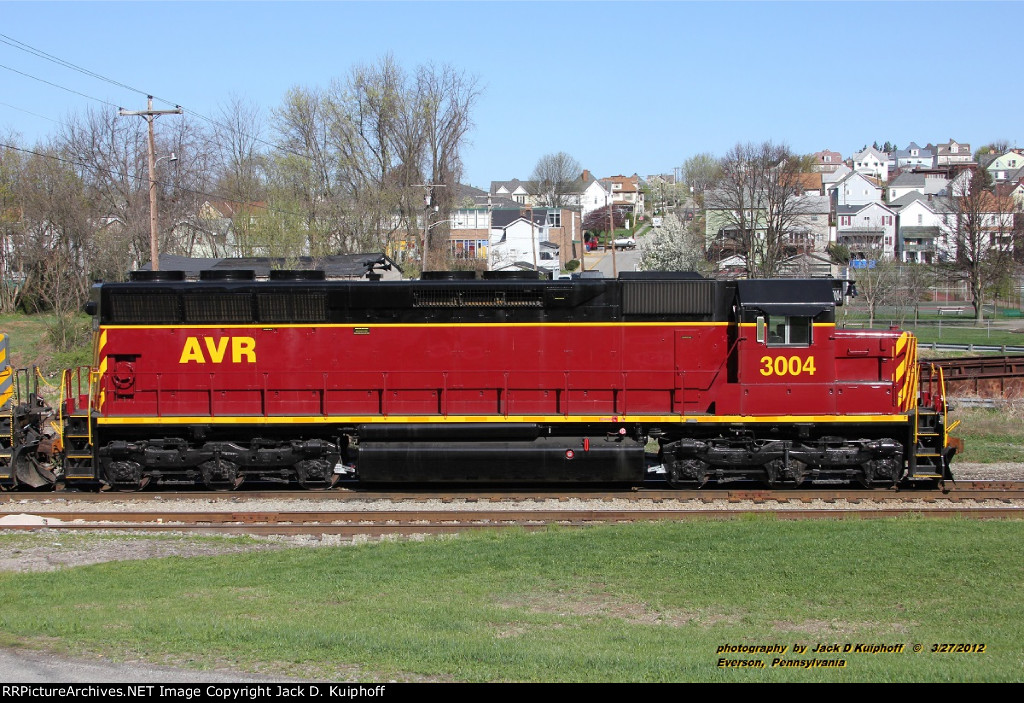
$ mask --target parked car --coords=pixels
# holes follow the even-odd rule
[[[627,237],[618,238],[614,240],[614,245],[616,249],[631,249],[635,248],[636,244],[635,238],[631,236]]]

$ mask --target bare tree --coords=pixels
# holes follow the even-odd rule
[[[752,278],[771,278],[777,275],[782,261],[795,250],[795,237],[804,230],[808,213],[808,202],[799,193],[800,162],[785,145],[777,145],[769,141],[758,144],[736,144],[720,162],[720,176],[713,191],[707,195],[708,218],[719,232],[718,245],[743,257],[747,275]]]
[[[337,239],[341,221],[338,175],[339,156],[332,139],[331,118],[333,110],[329,96],[320,90],[296,87],[288,91],[283,105],[273,111],[273,125],[281,151],[274,157],[271,184],[271,205],[278,208],[281,203],[292,203],[300,207],[301,223],[310,253],[324,249],[323,239]],[[259,247],[261,243],[254,241],[242,241],[242,248]]]
[[[580,204],[569,202],[574,192],[573,186],[579,181],[582,173],[582,168],[577,160],[565,152],[544,155],[538,160],[531,177],[545,205],[550,207],[561,208],[570,204]]]
[[[894,297],[893,303],[900,317],[901,325],[905,322],[908,314],[912,309],[915,323],[918,317],[920,304],[937,280],[937,271],[931,264],[919,263],[903,264],[899,270],[898,292]]]
[[[423,226],[449,219],[461,170],[461,151],[471,124],[470,111],[480,92],[475,80],[448,67],[420,66],[412,79],[389,55],[372,65],[354,67],[347,79],[334,82],[328,92],[296,88],[289,92],[284,105],[274,112],[276,133],[287,153],[274,160],[270,180],[272,197],[296,204],[304,210],[309,253],[375,249],[394,250],[400,236],[412,241]],[[432,232],[437,251],[447,251],[447,226],[440,224]],[[422,183],[431,183],[431,210],[424,212]],[[418,222],[419,214],[430,214],[430,222]]]
[[[972,174],[969,187],[962,195],[951,197],[948,201],[953,219],[952,232],[955,249],[954,268],[967,282],[973,298],[976,324],[982,324],[984,317],[984,304],[1012,272],[1014,228],[1019,207],[1010,194],[998,194],[990,189],[989,175],[985,169],[978,169]]]
[[[345,246],[354,249],[388,249],[396,242],[398,233],[407,234],[410,215],[415,205],[413,184],[421,182],[420,169],[423,146],[423,118],[415,103],[408,76],[390,55],[371,65],[354,67],[346,81],[333,83],[331,93],[331,135],[338,152],[338,173],[345,203]]]
[[[23,152],[18,150],[17,144],[19,140],[13,133],[2,140],[13,147],[0,146],[0,312],[7,313],[13,312],[17,305],[24,275],[24,265],[22,261],[23,247],[25,240],[24,215],[22,205],[22,192],[23,174],[25,166]]]
[[[220,118],[216,124],[212,146],[216,150],[218,171],[216,187],[217,192],[240,203],[250,203],[266,199],[266,158],[262,135],[262,120],[259,108],[252,102],[234,95],[220,109]]]
[[[862,296],[868,310],[869,319],[868,324],[872,326],[879,308],[884,305],[892,305],[900,294],[900,275],[899,266],[895,261],[883,257],[881,250],[874,250],[865,262],[870,268],[856,269],[856,283],[858,295]]]
[[[67,160],[52,144],[27,160],[22,193],[26,229],[23,254],[25,265],[25,298],[30,311],[53,310],[62,316],[78,309],[87,296],[89,274],[98,254],[94,245],[85,185]]]
[[[127,271],[150,259],[150,232],[146,132],[143,121],[120,118],[111,110],[90,110],[72,119],[58,137],[58,150],[76,163],[76,171],[85,185],[89,203],[93,208],[94,222],[108,256],[104,257],[101,275],[105,278],[120,278]]]
[[[157,142],[157,151],[163,155],[174,155],[174,161],[159,161],[157,170],[158,192],[158,208],[160,224],[160,252],[190,256],[211,254],[210,248],[215,248],[217,232],[210,232],[210,221],[203,213],[203,205],[211,199],[210,193],[216,190],[218,162],[214,137],[194,120],[186,116],[171,121]],[[200,248],[199,234],[203,234],[211,245]]]
[[[482,93],[477,79],[447,65],[439,67],[428,65],[420,68],[417,75],[417,97],[425,118],[426,148],[424,171],[434,186],[431,190],[431,202],[437,206],[436,221],[449,221],[457,196],[457,188],[462,170],[461,151],[465,143],[467,134],[472,127],[471,110]],[[436,250],[445,254],[449,249],[449,225],[440,223],[432,232],[429,249],[424,255],[424,270],[429,269],[428,263]],[[432,218],[428,209],[427,225],[429,228]]]

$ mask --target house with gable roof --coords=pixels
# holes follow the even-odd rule
[[[840,153],[826,149],[813,154],[814,164],[813,171],[823,173],[831,173],[843,165],[843,160]]]
[[[837,183],[845,178],[854,171],[844,164],[838,167],[835,171],[829,172],[822,172],[822,187],[825,194],[830,195]]]
[[[900,261],[910,263],[935,263],[948,260],[951,256],[950,245],[942,228],[942,220],[940,202],[931,196],[914,191],[890,202],[889,206],[896,211],[897,257]]]
[[[929,148],[923,148],[912,141],[905,149],[897,150],[890,155],[890,162],[894,164],[896,168],[902,171],[933,168],[935,159],[934,152]]]
[[[560,247],[552,241],[546,210],[541,208],[534,210],[496,210],[492,212],[492,224],[487,252],[488,270],[497,271],[536,266],[537,270],[547,271],[554,276],[560,272]]]
[[[644,193],[640,187],[640,179],[638,174],[628,177],[619,175],[601,179],[601,183],[610,194],[612,204],[629,206],[632,210],[635,218],[643,216],[645,211]]]
[[[889,207],[880,202],[872,202],[865,204],[839,205],[836,209],[837,232],[836,237],[839,244],[847,247],[853,259],[876,259],[880,257],[895,258],[895,212]]]
[[[927,148],[931,148],[935,151],[936,167],[963,165],[967,163],[972,163],[973,159],[970,144],[966,143],[959,143],[954,140],[950,139],[949,143],[933,145],[929,144]]]
[[[887,200],[891,203],[910,193],[918,193],[924,195],[934,195],[942,193],[948,188],[949,180],[933,173],[905,172],[895,177],[886,185]]]
[[[536,184],[531,181],[521,181],[518,179],[514,178],[507,181],[492,181],[490,187],[489,194],[495,198],[507,199],[522,205],[539,205],[537,198],[537,189]]]
[[[882,189],[877,180],[858,172],[852,172],[831,187],[830,194],[834,208],[838,206],[861,205],[882,201]]]
[[[1012,149],[994,158],[986,167],[994,183],[1002,183],[1013,179],[1015,173],[1024,167],[1024,150]]]
[[[877,178],[884,182],[888,180],[888,169],[889,159],[888,155],[872,147],[869,147],[863,151],[853,154],[850,161],[852,167],[855,172],[868,176]]]

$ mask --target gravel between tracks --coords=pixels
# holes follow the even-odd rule
[[[642,511],[646,510],[773,511],[820,509],[831,510],[847,508],[870,509],[870,504],[820,500],[790,503],[741,501],[731,503],[724,499],[708,503],[701,500],[690,501],[551,499],[521,501],[431,500],[409,502],[385,500],[334,500],[311,497],[300,499],[247,499],[243,493],[216,499],[178,498],[169,493],[165,499],[140,502],[115,500],[87,506],[52,494],[14,495],[0,503],[0,533],[14,536],[13,540],[0,550],[0,572],[45,571],[104,562],[176,556],[189,557],[299,547],[334,546],[365,542],[370,539],[325,535],[321,537],[198,538],[178,534],[150,535],[110,534],[70,534],[44,528],[32,533],[4,531],[2,523],[40,524],[33,514],[83,511],[182,512],[265,512],[288,511],[316,512],[401,510],[412,511],[442,510],[446,511],[589,510]],[[962,480],[1024,480],[1024,464],[959,464],[954,467],[955,475]],[[972,507],[1006,507],[1003,501],[973,501]],[[923,510],[935,509],[939,505],[922,500],[910,504]]]

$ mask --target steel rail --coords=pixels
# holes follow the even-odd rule
[[[68,514],[35,515],[46,523],[4,525],[3,529],[27,531],[49,530],[62,531],[171,532],[214,534],[371,536],[457,533],[476,530],[516,528],[534,530],[552,526],[573,527],[650,522],[717,521],[742,519],[769,512],[774,520],[847,519],[874,519],[910,515],[928,518],[1024,519],[1024,506],[1004,507],[936,507],[905,506],[874,509],[853,508],[818,510],[799,509],[774,511],[760,510],[623,510],[505,511],[422,511],[418,512],[396,511],[337,513],[174,513],[159,516],[148,513],[81,514],[71,522]]]
[[[341,502],[358,501],[415,502],[437,501],[448,502],[458,501],[488,503],[565,501],[574,500],[607,501],[618,500],[679,502],[697,500],[708,502],[742,500],[789,502],[803,501],[868,500],[874,501],[947,499],[954,500],[983,499],[1010,500],[1020,499],[1024,489],[1024,481],[997,480],[949,482],[943,488],[899,489],[853,489],[827,485],[796,489],[773,489],[757,487],[729,488],[716,487],[696,490],[657,489],[651,488],[614,490],[602,489],[537,489],[504,491],[450,488],[387,491],[360,489],[338,489],[327,491],[245,491],[223,492],[198,491],[108,492],[24,492],[0,494],[0,513],[8,507],[35,502],[48,503],[155,503],[172,504],[179,501],[196,500],[237,504],[260,500],[331,501]]]

